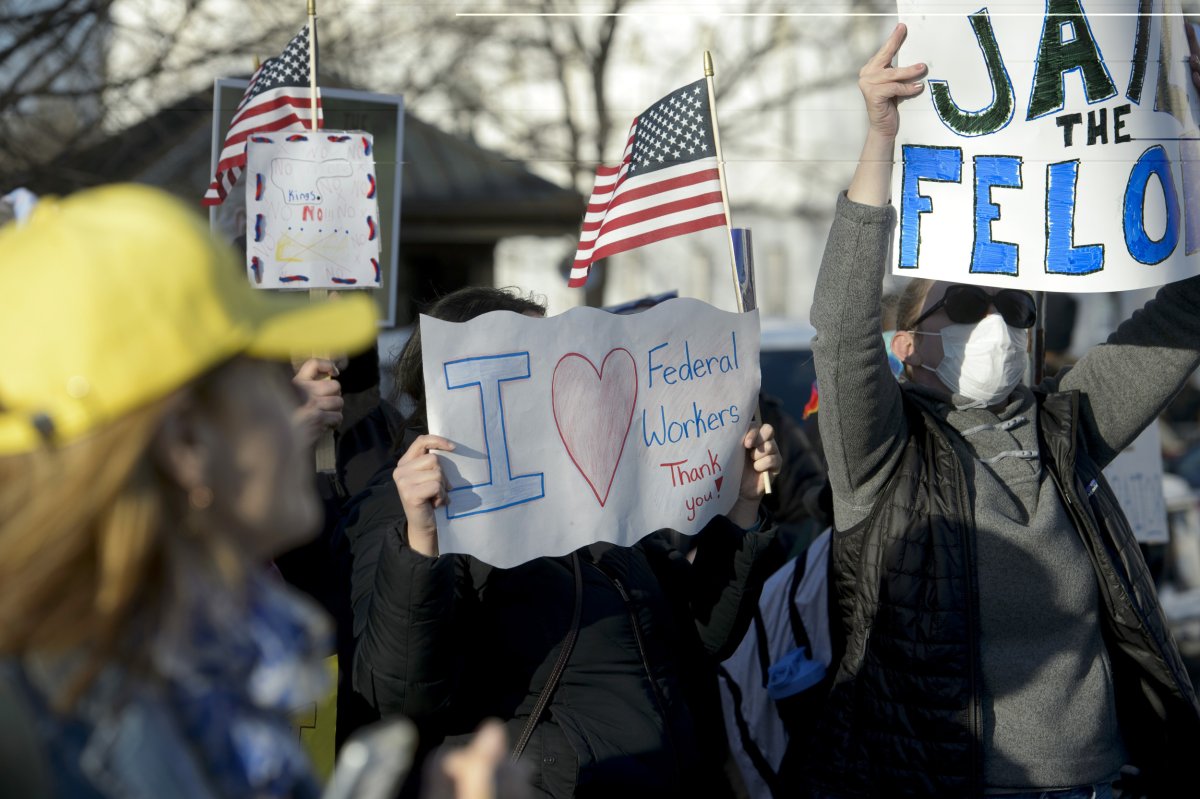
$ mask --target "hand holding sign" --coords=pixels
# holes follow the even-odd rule
[[[319,358],[309,358],[300,367],[293,378],[293,384],[303,393],[305,400],[292,417],[294,425],[310,446],[316,443],[321,436],[331,429],[336,429],[342,423],[344,403],[340,383],[335,379],[340,372],[332,360]]]
[[[399,494],[405,513],[407,524],[408,543],[417,552],[435,558],[439,553],[435,514],[435,509],[447,505],[446,483],[437,450],[451,452],[456,448],[451,441],[437,435],[423,435],[418,437],[400,459],[393,473],[393,481]]]
[[[782,465],[782,460],[777,444],[774,439],[774,429],[768,424],[752,427],[743,439],[742,444],[746,451],[746,465],[743,471],[738,500],[727,515],[730,520],[744,528],[751,526],[756,519],[760,503],[764,494],[763,474],[777,475]]]

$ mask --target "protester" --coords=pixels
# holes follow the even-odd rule
[[[318,601],[335,620],[337,639],[337,673],[334,748],[339,751],[352,732],[379,719],[378,713],[353,690],[351,682],[352,664],[346,653],[353,653],[353,623],[349,600],[351,551],[341,531],[340,519],[346,502],[366,488],[372,476],[385,465],[394,466],[393,441],[403,435],[404,422],[398,411],[380,396],[378,351],[375,345],[339,363],[323,358],[310,358],[298,368],[292,382],[304,393],[305,401],[292,419],[311,448],[327,431],[334,437],[334,470],[316,472],[314,482],[323,506],[323,524],[315,539],[274,559],[286,581]],[[319,761],[331,754],[319,749],[313,755]]]
[[[1179,796],[1200,743],[1200,710],[1131,531],[1100,471],[1151,422],[1200,362],[1200,277],[1170,285],[1070,370],[1032,390],[1019,384],[1027,363],[1026,342],[1036,311],[1027,292],[920,281],[908,285],[892,349],[906,366],[906,380],[898,387],[879,348],[881,291],[895,215],[888,198],[901,100],[919,94],[925,65],[890,66],[906,34],[900,25],[859,73],[870,127],[850,189],[840,197],[814,296],[815,358],[821,393],[820,424],[833,490],[835,525],[831,556],[840,664],[807,760],[814,797],[959,797],[997,794],[1015,797],[1108,797],[1123,763],[1140,769],[1150,796]]]
[[[319,789],[286,712],[319,695],[329,631],[323,616],[265,570],[270,558],[312,536],[320,519],[310,468],[290,416],[300,403],[287,366],[263,361],[318,351],[356,351],[374,339],[373,311],[367,299],[315,304],[255,292],[245,283],[230,251],[212,241],[200,219],[158,190],[130,185],[93,189],[61,201],[42,199],[27,223],[0,231],[0,289],[7,302],[0,326],[7,364],[0,381],[0,676],[44,741],[54,795],[77,797],[312,797]]]
[[[454,743],[489,714],[503,720],[538,794],[552,796],[724,795],[729,788],[721,769],[722,745],[718,703],[714,667],[741,639],[770,566],[773,530],[759,528],[759,477],[778,469],[779,459],[770,427],[752,428],[744,437],[747,464],[738,501],[727,517],[717,517],[695,537],[695,559],[691,564],[662,531],[629,548],[598,542],[565,557],[541,558],[511,569],[497,569],[465,555],[439,555],[433,517],[434,505],[445,501],[444,479],[435,450],[450,450],[454,444],[426,430],[419,331],[404,349],[398,364],[398,386],[417,402],[394,474],[384,473],[349,509],[346,532],[354,549],[355,687],[385,715],[404,714],[417,722],[427,745],[444,739]],[[471,288],[446,296],[427,311],[433,317],[462,322],[492,309],[542,316],[543,306],[502,290]]]

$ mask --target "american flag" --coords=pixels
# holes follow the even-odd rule
[[[302,129],[311,127],[312,115],[309,79],[309,32],[307,24],[291,41],[280,56],[266,60],[253,75],[233,117],[218,160],[216,173],[201,202],[207,207],[221,204],[238,180],[246,164],[246,141],[253,134],[296,128]],[[323,123],[318,92],[318,126]]]
[[[727,224],[721,192],[706,80],[700,80],[666,95],[633,120],[620,167],[598,167],[568,285],[576,288],[585,285],[591,265],[597,260],[661,240]]]

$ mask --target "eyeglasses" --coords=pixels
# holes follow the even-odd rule
[[[943,307],[952,322],[962,324],[976,324],[987,315],[989,306],[994,307],[1008,325],[1019,328],[1032,328],[1036,321],[1036,304],[1032,296],[1027,292],[1015,289],[1003,289],[991,295],[980,286],[955,284],[947,288],[943,297],[917,318],[911,327],[915,329],[923,321]]]

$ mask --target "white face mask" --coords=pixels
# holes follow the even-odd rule
[[[1008,326],[1001,315],[992,313],[976,324],[950,324],[938,333],[927,333],[923,335],[941,335],[943,347],[943,358],[936,368],[922,364],[923,368],[933,371],[952,393],[976,401],[967,407],[989,407],[1006,399],[1020,382],[1026,371],[1028,363],[1028,330]]]

